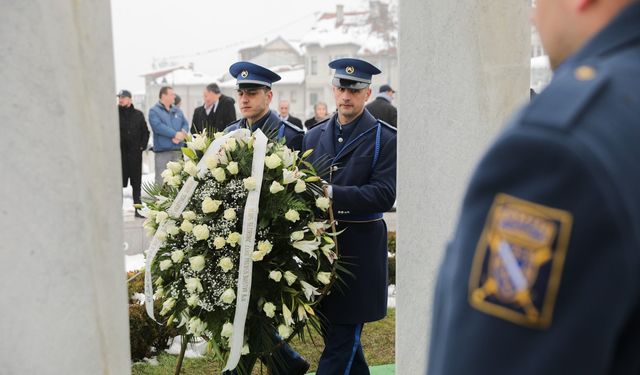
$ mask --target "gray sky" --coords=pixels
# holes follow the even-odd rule
[[[217,77],[224,73],[230,64],[237,60],[237,50],[242,46],[257,44],[278,35],[291,39],[300,39],[313,23],[315,13],[335,9],[335,3],[344,3],[346,8],[362,0],[249,0],[235,1],[191,0],[174,1],[168,0],[111,0],[113,35],[117,89],[128,89],[138,93],[144,90],[144,81],[139,75],[152,69],[153,58],[174,57],[181,63],[196,61],[195,69]]]

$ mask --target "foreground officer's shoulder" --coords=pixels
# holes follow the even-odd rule
[[[235,130],[240,128],[240,124],[242,120],[243,119],[239,119],[235,121],[230,123],[225,127],[224,131],[225,133],[231,131]]]
[[[574,125],[583,114],[594,108],[594,102],[597,97],[606,93],[607,88],[606,82],[610,81],[610,74],[604,65],[590,64],[584,64],[570,71],[566,71],[554,78],[547,88],[533,99],[528,107],[523,110],[521,120],[525,123],[548,126],[568,130]]]

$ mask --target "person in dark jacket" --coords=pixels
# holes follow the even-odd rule
[[[303,138],[302,152],[313,149],[307,160],[314,163],[330,160],[331,164],[323,178],[328,182],[328,189],[339,231],[344,232],[337,237],[339,252],[348,271],[341,275],[345,287],[334,290],[322,300],[318,311],[327,319],[323,325],[325,347],[320,359],[317,371],[317,375],[350,374],[369,374],[360,339],[365,323],[383,319],[387,311],[387,283],[388,277],[387,228],[383,218],[383,213],[392,209],[396,195],[396,128],[374,118],[365,108],[365,104],[371,93],[370,87],[372,76],[381,73],[379,69],[365,61],[351,58],[333,60],[328,67],[335,69],[333,88],[337,112],[307,132]]]
[[[216,83],[210,83],[205,89],[203,93],[204,102],[203,106],[197,107],[194,111],[192,119],[191,132],[193,134],[199,133],[206,128],[209,135],[218,132],[223,131],[228,125],[236,120],[235,102],[234,99],[222,94],[219,87]]]
[[[298,127],[302,129],[302,122],[300,119],[290,115],[290,105],[288,101],[286,100],[280,100],[278,108],[278,115],[282,121],[287,121]]]
[[[390,86],[385,84],[380,87],[379,92],[374,100],[370,103],[366,105],[367,110],[377,119],[381,120],[397,128],[397,108],[391,104],[395,92]]]
[[[135,108],[132,103],[131,93],[127,90],[122,90],[117,94],[118,100],[120,135],[121,160],[122,164],[122,181],[123,187],[126,187],[130,181],[132,187],[134,204],[141,204],[141,185],[142,163],[142,152],[146,149],[150,134],[143,113]],[[135,208],[135,217],[143,217]]]
[[[314,106],[314,115],[311,119],[306,120],[304,124],[307,130],[313,128],[314,126],[328,117],[328,111],[327,104],[319,100]]]

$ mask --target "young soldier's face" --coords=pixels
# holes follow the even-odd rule
[[[259,120],[268,110],[273,95],[272,91],[264,88],[253,88],[249,89],[241,89],[237,90],[237,95],[240,112],[246,118],[252,121]]]

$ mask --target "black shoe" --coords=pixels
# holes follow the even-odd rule
[[[302,357],[298,355],[296,358],[287,358],[286,363],[282,363],[271,361],[267,366],[269,375],[305,375],[308,371],[310,367],[310,363],[308,362]]]
[[[137,209],[133,210],[135,211],[134,216],[138,218],[145,218],[144,216],[139,213]]]
[[[295,362],[291,364],[291,366],[289,370],[291,375],[303,375],[307,373],[310,367],[310,363],[303,358],[304,357],[298,357]]]

